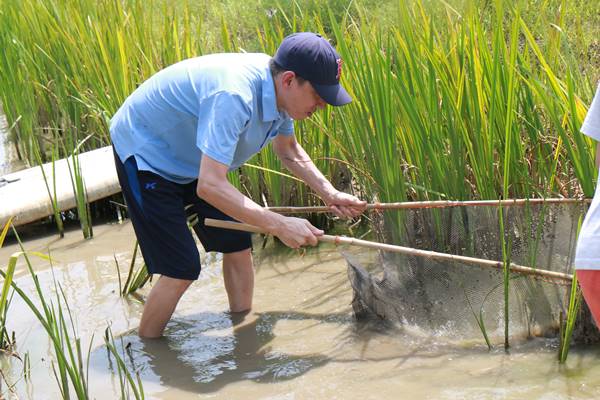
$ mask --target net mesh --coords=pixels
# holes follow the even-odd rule
[[[376,316],[461,340],[487,336],[492,343],[504,340],[505,315],[509,316],[509,337],[557,336],[561,318],[568,308],[570,286],[550,280],[542,280],[518,274],[511,274],[506,291],[503,270],[452,261],[439,260],[412,255],[352,248],[343,253],[348,263],[348,273],[355,295],[353,306],[357,317]],[[371,215],[379,228],[371,239],[402,246],[498,261],[502,261],[505,253],[509,262],[546,270],[572,274],[577,229],[586,207],[580,204],[554,205],[547,204],[500,208],[492,207],[455,207],[451,208],[387,211]],[[574,335],[574,341],[597,342],[597,331],[588,319],[583,318]],[[504,299],[508,291],[508,304]]]

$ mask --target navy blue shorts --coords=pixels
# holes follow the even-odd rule
[[[149,171],[138,170],[134,156],[122,163],[115,152],[115,160],[118,177],[128,208],[128,212],[133,225],[148,272],[152,274],[159,274],[178,279],[193,280],[198,278],[201,267],[198,249],[188,225],[188,218],[195,219],[192,214],[197,214],[197,222],[192,226],[206,251],[216,251],[224,253],[231,253],[251,248],[251,237],[249,233],[204,226],[204,218],[227,220],[234,220],[196,195],[197,180],[188,184],[178,184],[163,178],[159,175]]]

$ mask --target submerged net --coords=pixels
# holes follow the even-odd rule
[[[508,302],[505,301],[505,278],[502,269],[482,267],[455,261],[438,260],[419,256],[353,248],[344,254],[348,262],[348,272],[355,296],[353,304],[357,317],[374,316],[461,340],[486,337],[492,342],[499,342],[505,339],[505,314],[509,315],[509,337],[557,336],[561,318],[568,310],[570,285],[511,273],[508,285]],[[501,210],[495,207],[455,207],[451,208],[387,211],[373,215],[379,228],[375,239],[389,244],[498,261],[503,261],[503,246],[510,262],[546,270],[572,274],[577,227],[587,207],[581,204],[507,206]],[[584,309],[573,337],[574,341],[597,342],[598,332],[592,324],[588,311]]]

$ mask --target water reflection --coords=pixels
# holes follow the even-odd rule
[[[311,369],[325,365],[330,361],[330,357],[320,354],[291,355],[272,350],[270,344],[275,338],[273,330],[277,321],[291,317],[286,313],[201,313],[181,319],[177,319],[168,325],[165,337],[158,339],[142,339],[132,336],[124,340],[131,341],[130,360],[134,363],[133,367],[143,375],[154,374],[158,376],[162,385],[172,387],[191,392],[202,393],[216,392],[229,384],[244,381],[252,381],[258,383],[269,383],[292,379],[302,375]],[[293,319],[314,319],[313,315],[291,315]]]

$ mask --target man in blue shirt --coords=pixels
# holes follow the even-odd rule
[[[160,337],[182,294],[200,274],[200,260],[196,245],[187,226],[187,213],[196,212],[200,218],[194,229],[206,251],[223,252],[223,274],[231,311],[238,312],[251,309],[254,280],[250,234],[204,226],[204,218],[233,219],[261,227],[292,248],[316,244],[322,232],[304,219],[283,216],[266,210],[241,193],[227,181],[227,172],[238,167],[272,141],[274,150],[284,165],[309,185],[339,217],[355,217],[364,211],[366,203],[351,195],[337,191],[315,166],[294,136],[293,121],[306,118],[327,104],[338,106],[349,103],[352,99],[339,83],[342,66],[342,59],[326,39],[314,33],[304,32],[286,37],[273,58],[263,54],[216,54],[181,61],[155,74],[132,93],[113,117],[110,128],[118,174],[130,215],[149,273],[161,275],[148,296],[140,324],[139,335],[145,337]]]

